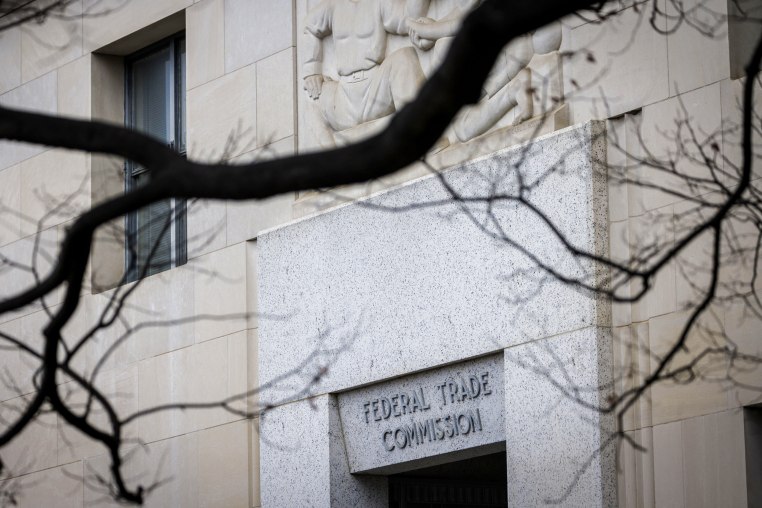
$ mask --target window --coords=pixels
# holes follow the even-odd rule
[[[183,34],[177,34],[126,58],[125,119],[127,126],[150,135],[166,143],[182,154],[186,153],[185,116],[185,40]],[[186,248],[186,231],[185,204],[183,200],[171,199],[155,203],[128,215],[126,226],[126,264],[128,281],[154,274],[185,263],[187,257]],[[128,160],[125,167],[125,188],[129,190],[143,185],[151,179],[151,171]]]
[[[748,507],[762,507],[762,486],[759,481],[762,474],[762,404],[743,408],[744,418],[744,423],[746,466],[747,504]]]
[[[746,73],[746,66],[750,61],[757,42],[762,34],[762,25],[759,21],[762,16],[762,4],[757,0],[727,0],[728,16],[728,37],[730,64],[730,78],[735,79],[744,77]]]

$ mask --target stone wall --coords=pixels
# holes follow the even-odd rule
[[[70,5],[69,17],[0,32],[0,103],[39,111],[120,122],[121,106],[118,71],[123,55],[184,27],[187,43],[187,94],[189,155],[198,159],[240,161],[289,153],[304,145],[304,97],[298,48],[308,0],[107,0],[81,0]],[[257,354],[276,354],[258,341],[260,320],[242,314],[259,310],[257,239],[261,232],[326,206],[320,199],[305,207],[305,196],[286,195],[259,203],[199,202],[192,207],[188,222],[189,264],[145,280],[126,316],[128,325],[147,319],[175,319],[201,314],[235,314],[236,319],[202,321],[166,329],[144,329],[111,360],[98,382],[105,392],[119,396],[119,410],[127,412],[152,404],[189,399],[213,400],[255,385],[274,374],[270,365],[258,367]],[[657,34],[631,2],[621,2],[621,14],[599,25],[576,18],[564,19],[562,50],[590,50],[595,57],[564,60],[563,86],[569,123],[578,126],[591,119],[607,120],[606,130],[635,153],[641,131],[655,153],[667,153],[675,119],[690,117],[707,133],[739,120],[738,56],[752,36],[720,27],[715,38],[704,37],[686,24],[667,34]],[[618,490],[620,506],[692,506],[745,506],[741,407],[758,400],[755,392],[700,381],[687,385],[663,385],[653,390],[626,421],[627,432],[650,450],[643,455],[627,448],[622,451]],[[128,432],[148,444],[135,460],[135,470],[172,478],[148,499],[151,506],[259,506],[259,425],[214,412],[177,413],[142,422]],[[36,239],[51,255],[77,212],[122,189],[121,162],[88,155],[0,141],[0,254],[14,260],[30,259]],[[21,506],[87,506],[101,504],[101,495],[81,481],[106,468],[103,452],[51,415],[46,415],[2,455],[21,489]],[[612,307],[613,353],[620,368],[646,371],[654,361],[634,351],[642,345],[660,351],[684,321],[683,303],[693,295],[688,279],[696,277],[675,264],[659,275],[653,291],[639,304]],[[669,195],[626,186],[610,186],[608,212],[611,255],[627,258],[632,248],[654,233],[654,220],[666,225],[691,207]],[[430,333],[433,343],[395,361],[375,363],[362,382],[371,382],[516,345],[550,333],[536,328],[537,319],[522,322],[516,335],[499,344],[463,341],[453,349],[451,337]],[[122,262],[118,232],[102,240],[89,276],[96,287],[87,289],[70,332],[81,330],[103,307]],[[441,264],[453,277],[463,270],[463,258],[433,258],[423,266],[420,258],[395,251],[396,265],[409,269],[409,280],[378,276],[376,284],[393,286],[408,301],[420,298],[419,291],[437,292],[437,278],[422,280],[418,274]],[[744,352],[759,353],[758,324],[736,307],[714,309],[729,335]],[[437,303],[429,299],[423,309],[402,309],[419,332],[477,328],[492,336],[510,337],[498,323],[447,322],[443,313],[433,320],[419,319]],[[328,431],[339,416],[330,392],[351,386],[337,381],[354,366],[340,359],[315,402],[321,419],[313,419],[316,434]],[[343,238],[349,247],[367,246],[355,259],[373,256],[377,246],[302,223],[282,231],[299,231],[299,239],[320,247]],[[0,329],[36,340],[46,314],[37,306],[3,317]],[[580,313],[551,314],[548,327],[561,334],[592,325],[601,317],[590,302]],[[333,261],[303,267],[316,303],[327,307],[350,296],[317,291]],[[0,351],[2,362],[28,395],[34,366],[14,353]],[[359,190],[347,190],[348,197],[365,196],[423,175],[426,170],[417,167]],[[32,283],[30,275],[16,271],[0,273],[0,298]],[[121,324],[83,356],[80,367],[92,369],[96,357],[125,330]],[[719,149],[730,162],[739,160],[738,137],[726,132]],[[378,480],[372,478],[356,489],[358,504],[374,503]],[[327,506],[331,492],[301,491],[298,483],[289,492]],[[366,315],[327,330],[365,334]],[[496,261],[470,251],[471,269],[487,266],[493,274]],[[386,335],[361,353],[367,362],[386,349]],[[71,206],[45,218],[49,203],[74,195]],[[452,315],[462,315],[468,304],[455,294],[446,302]],[[335,212],[318,222],[352,214],[359,220],[370,210],[356,207]],[[335,432],[312,444],[331,453],[338,451]],[[339,486],[349,470],[315,470]],[[727,12],[727,0],[700,2],[720,13]],[[23,404],[24,398],[3,389],[4,404]],[[609,150],[607,161],[628,164],[617,150]],[[407,233],[416,237],[431,226],[425,220]],[[288,286],[263,296],[270,305]],[[361,296],[372,303],[374,286],[367,286]],[[58,292],[47,301],[53,308],[61,302]],[[760,372],[750,372],[747,381],[759,383]],[[44,273],[50,263],[40,255],[39,266]],[[539,461],[529,449],[521,460]],[[282,411],[303,411],[290,403]],[[224,149],[230,135],[238,142]],[[453,228],[454,241],[465,231]],[[669,11],[669,2],[659,0],[658,5]],[[281,267],[267,266],[269,276]],[[690,251],[698,260],[702,248]],[[402,343],[412,343],[402,330]]]
[[[122,122],[123,55],[180,30],[185,30],[187,45],[187,97],[189,157],[240,161],[294,152],[295,143],[293,10],[290,2],[208,1],[82,1],[72,3],[69,20],[51,18],[41,25],[34,23],[0,32],[0,103],[49,113]],[[114,355],[99,376],[97,386],[117,400],[117,409],[124,415],[154,404],[184,401],[215,401],[256,385],[257,321],[246,316],[255,309],[256,234],[262,229],[291,219],[292,195],[257,203],[202,202],[191,206],[188,221],[189,263],[141,282],[123,322],[98,338],[77,366],[90,373],[98,358],[128,327],[144,321],[175,320],[200,315],[225,317],[166,327],[151,327],[141,330]],[[147,506],[259,506],[258,419],[247,421],[215,409],[210,411],[165,413],[127,428],[127,437],[146,443],[134,453],[127,475],[133,482],[172,479],[151,494]],[[13,260],[31,260],[36,238],[45,252],[53,256],[68,224],[79,211],[124,188],[122,162],[89,155],[0,141],[0,253]],[[104,450],[53,416],[45,416],[3,452],[3,459],[13,478],[2,484],[18,486],[20,506],[98,506],[109,504],[94,478],[108,473]],[[72,324],[66,330],[73,336],[95,320],[114,290],[102,291],[121,276],[124,246],[112,231],[98,243],[92,277],[98,288],[88,288]],[[1,329],[38,342],[45,315],[39,306],[3,317]],[[37,366],[24,357],[3,351],[0,356],[24,394],[31,392],[31,375]],[[3,271],[0,295],[11,294],[33,282],[30,274]],[[51,205],[72,195],[76,198],[64,211],[45,218]],[[3,387],[2,399],[7,407],[23,404],[23,398]],[[238,148],[222,153],[229,134],[240,127]],[[61,298],[58,293],[47,302],[54,311]],[[38,259],[42,273],[50,265],[42,254]]]

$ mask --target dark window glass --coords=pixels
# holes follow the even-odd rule
[[[126,59],[126,86],[125,117],[128,126],[148,134],[185,154],[185,133],[185,41],[183,35],[176,35],[144,50]],[[156,273],[184,263],[186,259],[186,233],[185,204],[183,200],[170,199],[149,205],[127,217],[127,281]],[[147,183],[151,178],[151,171],[128,160],[126,167],[126,190],[131,190]]]
[[[762,508],[762,485],[760,481],[762,477],[762,404],[744,408],[744,421],[746,472],[747,498],[747,506],[750,508]]]

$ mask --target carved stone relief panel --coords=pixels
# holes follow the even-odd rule
[[[465,15],[481,0],[300,0],[297,6],[298,24],[298,86],[304,89],[299,98],[299,149],[327,148],[358,140],[382,129],[394,113],[413,97],[423,82],[443,58]],[[558,107],[561,95],[561,67],[558,52],[561,42],[561,26],[554,24],[514,40],[504,50],[484,88],[482,100],[459,116],[445,139],[435,149],[440,150],[450,144],[465,143],[494,129],[516,125]]]

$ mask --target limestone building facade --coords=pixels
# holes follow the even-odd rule
[[[761,367],[734,372],[736,383],[708,374],[691,381],[658,383],[626,414],[622,425],[629,441],[606,446],[617,426],[612,416],[589,409],[644,379],[683,326],[705,276],[707,244],[701,241],[658,274],[650,292],[637,303],[613,303],[555,280],[536,286],[526,257],[482,231],[457,205],[419,206],[449,198],[435,170],[464,197],[508,189],[516,183],[499,171],[518,164],[535,185],[531,196],[577,247],[598,255],[627,260],[649,241],[668,249],[674,242],[678,223],[694,213],[695,202],[666,178],[654,191],[646,159],[672,156],[686,121],[713,142],[727,169],[740,160],[739,131],[743,65],[760,33],[759,24],[738,22],[733,0],[688,0],[689,10],[709,31],[685,22],[672,27],[672,1],[654,0],[664,16],[649,20],[650,3],[611,2],[612,16],[601,22],[573,16],[515,41],[504,50],[478,104],[460,115],[427,160],[382,180],[346,188],[283,195],[260,202],[173,201],[115,223],[98,233],[80,306],[65,331],[73,337],[85,333],[116,293],[136,284],[127,267],[141,267],[158,237],[161,261],[136,288],[117,323],[97,335],[76,361],[83,373],[98,371],[97,384],[124,415],[167,403],[219,401],[264,386],[235,408],[257,413],[253,418],[220,409],[159,412],[126,427],[129,482],[158,485],[147,498],[147,506],[228,507],[350,506],[538,506],[551,501],[564,506],[757,506],[762,493],[753,480],[762,467]],[[194,159],[235,164],[344,145],[377,132],[411,98],[443,57],[461,18],[478,0],[75,0],[63,14],[0,31],[0,105],[114,123],[147,131]],[[0,256],[48,271],[69,225],[83,211],[151,177],[137,167],[103,155],[0,141]],[[51,412],[46,414],[0,453],[6,468],[0,492],[14,492],[20,506],[112,506],[99,478],[109,476],[105,451]],[[496,214],[527,253],[547,259],[565,275],[587,274],[600,284],[607,277],[588,262],[570,263],[537,216],[507,206]],[[37,365],[18,350],[3,351],[2,412],[5,421],[29,399]],[[714,321],[744,354],[762,355],[759,321],[735,301],[712,308]],[[39,346],[48,311],[62,303],[58,292],[43,303],[0,317],[0,331]],[[0,297],[12,295],[35,281],[27,270],[0,271]],[[180,212],[169,233],[151,230],[152,220]],[[633,172],[642,185],[619,181],[606,174],[615,167]],[[74,405],[87,401],[72,382],[62,389]],[[748,278],[751,266],[741,263],[727,277]],[[686,172],[703,170],[696,159],[679,163]],[[109,350],[127,332],[134,336]]]

